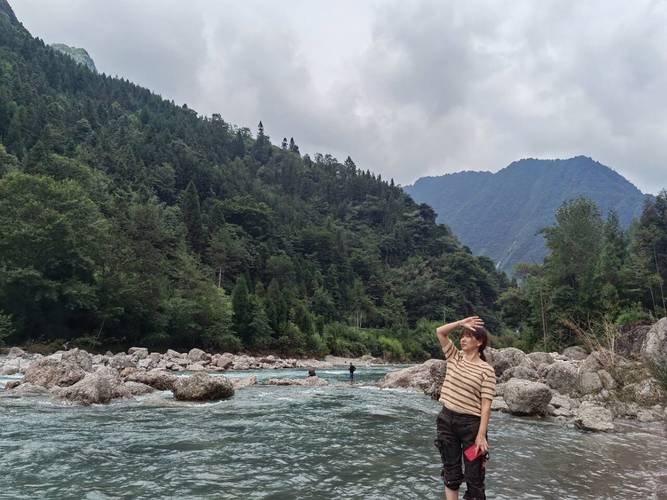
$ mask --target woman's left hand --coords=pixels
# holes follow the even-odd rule
[[[482,453],[486,453],[488,450],[488,444],[485,436],[481,435],[476,436],[475,444],[477,445],[478,449],[482,451]]]

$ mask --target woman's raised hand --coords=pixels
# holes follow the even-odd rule
[[[476,316],[471,316],[459,321],[460,326],[472,331],[479,327],[484,327],[484,321],[480,317]]]

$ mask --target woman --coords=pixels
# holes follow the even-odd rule
[[[450,500],[458,500],[458,488],[464,478],[467,484],[466,499],[485,499],[484,485],[485,465],[488,454],[487,432],[490,415],[491,402],[495,394],[495,373],[493,368],[487,363],[483,353],[488,341],[488,333],[481,318],[474,316],[438,327],[436,333],[447,360],[447,372],[441,391],[440,401],[444,405],[437,419],[437,438],[435,442],[440,451],[443,464],[443,476],[445,484],[445,499]],[[461,326],[464,330],[460,339],[461,350],[457,349],[448,337],[451,332]],[[464,451],[471,447],[478,457],[470,461]],[[463,457],[464,471],[461,462]]]

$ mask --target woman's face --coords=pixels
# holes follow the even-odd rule
[[[468,331],[464,331],[461,336],[460,340],[461,348],[464,352],[472,352],[477,351],[479,347],[482,343],[480,340],[476,339],[472,332]]]

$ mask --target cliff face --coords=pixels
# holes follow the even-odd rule
[[[97,72],[95,64],[93,60],[84,48],[71,47],[65,44],[57,43],[50,46],[60,52],[70,57],[78,63],[83,65],[89,68],[92,72]]]
[[[436,177],[424,177],[403,189],[417,201],[431,205],[438,214],[438,222],[447,224],[462,242],[471,248],[474,253],[492,258],[501,269],[510,272],[518,262],[541,262],[547,253],[542,235],[535,234],[542,228],[552,225],[557,208],[564,202],[580,196],[590,198],[606,213],[612,209],[616,210],[623,226],[628,227],[633,218],[640,216],[646,197],[635,186],[613,170],[587,157],[579,156],[564,160],[548,160],[526,159],[515,162],[495,174],[488,172],[462,172]]]

